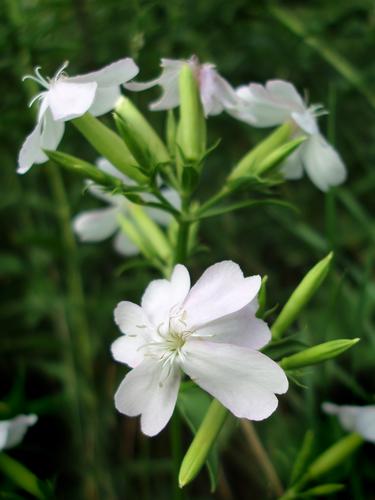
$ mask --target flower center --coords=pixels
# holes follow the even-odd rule
[[[68,77],[65,71],[69,63],[68,61],[65,61],[61,67],[56,72],[52,79],[48,77],[44,78],[40,72],[41,68],[40,66],[35,67],[34,71],[35,75],[25,75],[22,79],[22,81],[29,79],[34,81],[40,85],[46,90],[39,93],[33,97],[29,104],[29,108],[37,101],[43,98],[46,92],[50,89],[51,85],[57,82],[59,79]]]

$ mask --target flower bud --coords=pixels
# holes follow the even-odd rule
[[[140,183],[145,182],[146,178],[137,167],[136,161],[123,141],[119,136],[93,116],[88,113],[71,121],[76,127],[100,155],[104,157],[119,170],[129,177]]]
[[[301,368],[323,362],[338,356],[359,342],[359,337],[354,339],[342,339],[326,342],[312,347],[282,359],[279,364],[285,370],[289,370]]]
[[[166,147],[156,132],[137,108],[132,103],[128,98],[121,97],[117,103],[115,109],[115,119],[125,143],[138,162],[143,168],[148,169],[156,165],[170,161],[170,158]]]
[[[306,275],[294,291],[278,316],[271,329],[273,339],[276,340],[280,338],[284,332],[293,322],[318,289],[324,280],[330,268],[330,264],[334,254],[331,252],[323,259],[316,264]]]
[[[206,124],[201,103],[197,81],[190,66],[186,63],[181,69],[179,79],[180,105],[180,118],[178,126],[177,139],[177,143],[181,150],[185,160],[196,162],[202,158],[205,152],[206,142]]]
[[[264,158],[259,164],[255,163],[254,165],[254,169],[249,169],[249,173],[253,172],[256,175],[263,175],[273,170],[277,167],[289,156],[306,140],[306,136],[300,136],[280,146]]]
[[[208,453],[215,442],[228,414],[228,410],[217,401],[214,398],[189,448],[182,461],[179,474],[179,487],[183,487],[194,479],[206,461]]]

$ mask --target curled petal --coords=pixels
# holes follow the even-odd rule
[[[27,137],[23,144],[19,153],[18,160],[18,167],[17,171],[19,174],[23,174],[27,172],[31,167],[35,163],[42,163],[48,160],[48,157],[44,153],[41,148],[41,130],[42,124],[38,122],[34,129]]]
[[[112,87],[120,85],[135,77],[138,73],[139,69],[132,58],[124,58],[104,67],[100,70],[69,78],[69,81],[79,83],[96,82],[99,87]]]
[[[118,227],[117,217],[118,209],[110,207],[101,209],[87,211],[77,215],[73,221],[73,227],[80,240],[86,242],[94,242],[101,241],[111,236],[115,232]]]

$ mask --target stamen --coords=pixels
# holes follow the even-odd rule
[[[25,75],[22,79],[22,81],[29,79],[34,81],[40,85],[41,85],[47,89],[49,88],[49,84],[47,80],[41,75],[40,71],[41,67],[40,66],[36,66],[38,67],[35,67],[34,72],[36,76],[32,75]]]
[[[28,107],[31,107],[35,102],[39,100],[45,95],[45,91],[43,91],[39,93],[32,98],[28,105]]]
[[[53,79],[55,82],[61,77],[65,75],[64,71],[67,67],[69,65],[69,61],[65,61],[57,71],[54,76]]]

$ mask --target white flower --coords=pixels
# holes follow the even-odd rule
[[[184,64],[189,64],[196,78],[199,85],[201,100],[205,116],[212,115],[217,115],[227,108],[234,106],[237,100],[235,92],[228,82],[217,73],[215,65],[208,63],[200,64],[197,57],[193,56],[187,60],[161,59],[162,72],[160,77],[148,82],[143,83],[137,82],[132,82],[125,85],[126,88],[133,91],[140,91],[148,89],[159,84],[163,89],[163,93],[160,99],[154,102],[150,105],[150,109],[155,110],[167,110],[178,106],[180,101],[179,94],[179,77],[180,71]]]
[[[64,128],[64,122],[79,117],[88,112],[96,116],[104,114],[114,108],[116,102],[120,96],[120,84],[128,81],[138,73],[139,69],[131,58],[125,58],[111,64],[97,71],[74,77],[68,77],[64,71],[69,63],[65,62],[52,79],[44,78],[40,73],[40,67],[35,68],[35,76],[27,75],[23,79],[32,79],[46,89],[34,97],[30,105],[39,100],[39,109],[36,127],[26,139],[19,154],[17,172],[22,174],[28,171],[34,163],[38,164],[49,160],[42,149],[55,150],[62,139]]]
[[[347,431],[356,433],[362,436],[366,440],[375,443],[375,405],[359,406],[344,405],[340,406],[326,401],[322,406],[323,411],[328,414],[337,416],[343,428]]]
[[[21,442],[29,427],[33,425],[37,422],[37,416],[32,414],[30,415],[20,415],[9,420],[0,421],[0,450],[14,447]]]
[[[121,195],[112,195],[106,192],[99,186],[91,182],[87,182],[88,189],[91,194],[105,202],[110,206],[107,207],[83,212],[77,215],[73,221],[73,227],[80,240],[84,242],[96,242],[104,240],[115,234],[114,243],[115,249],[121,254],[127,256],[134,256],[140,251],[120,229],[119,215],[131,217],[129,207],[131,202]],[[126,185],[136,185],[135,182],[120,172],[104,158],[100,158],[97,162],[98,168],[103,171],[122,180]],[[170,214],[156,208],[145,207],[145,210],[154,221],[161,225],[167,226],[171,220]],[[161,190],[164,197],[177,209],[180,203],[178,193],[170,188],[165,188]],[[143,199],[147,201],[158,201],[150,194],[142,194]]]
[[[117,339],[112,345],[112,352],[115,359],[130,366],[132,370],[128,373],[115,394],[115,403],[117,410],[129,416],[141,415],[141,430],[150,437],[160,432],[172,417],[183,371],[197,384],[217,399],[237,417],[258,420],[266,418],[274,412],[278,404],[275,394],[285,393],[289,385],[282,368],[258,350],[272,338],[267,324],[254,316],[258,305],[256,297],[261,284],[260,276],[245,277],[238,265],[230,261],[223,261],[208,268],[194,286],[190,289],[190,277],[187,269],[182,265],[176,265],[170,280],[161,279],[150,282],[144,294],[140,306],[130,302],[120,302],[114,311],[115,321],[124,335]]]
[[[238,98],[237,106],[229,111],[233,116],[256,127],[269,127],[281,124],[289,120],[293,121],[297,129],[296,135],[304,134],[309,138],[284,162],[283,171],[286,178],[291,179],[301,178],[304,170],[315,185],[323,191],[327,191],[330,187],[341,184],[346,178],[346,168],[339,155],[320,133],[316,118],[325,112],[320,104],[307,107],[300,95],[291,83],[281,80],[268,80],[265,86],[253,83],[247,86],[241,86],[236,91]]]

